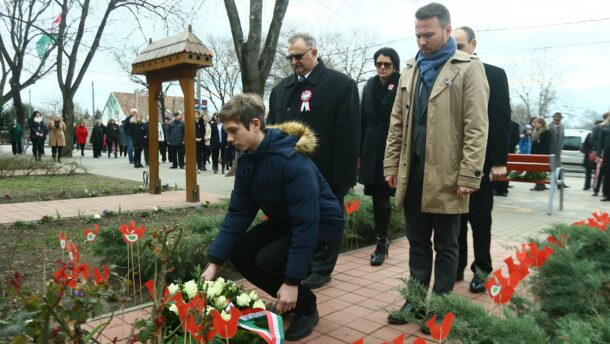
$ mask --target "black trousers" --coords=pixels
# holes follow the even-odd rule
[[[85,156],[84,155],[85,144],[77,144],[78,146],[78,150],[79,148],[81,152],[81,156]]]
[[[52,151],[52,155],[53,159],[58,158],[56,159],[61,159],[62,156],[63,146],[53,146],[51,147]]]
[[[284,282],[284,275],[288,258],[288,254],[291,244],[291,232],[285,228],[265,222],[260,224],[248,231],[236,246],[231,257],[231,262],[243,277],[272,296],[276,296],[279,289]],[[297,301],[295,310],[296,314],[310,315],[316,311],[316,298],[310,289],[306,288],[299,284]]]
[[[492,184],[489,179],[489,169],[484,169],[479,190],[470,195],[469,208],[469,213],[461,215],[460,231],[458,240],[459,244],[459,255],[458,272],[462,271],[467,267],[468,250],[467,235],[469,221],[472,232],[474,255],[474,260],[471,266],[472,273],[476,273],[477,269],[488,274],[492,272],[492,261],[490,252],[493,200],[493,195]]]
[[[204,162],[204,143],[202,142],[197,142],[196,145],[196,155],[197,167],[199,170],[203,170]]]
[[[159,141],[159,149],[162,159],[162,161],[164,164],[167,160],[167,150],[168,146],[166,142],[164,141]]]
[[[606,149],[605,151],[604,149],[604,158],[601,169],[601,173],[602,171],[604,176],[603,179],[603,183],[602,192],[604,196],[605,197],[610,198],[610,150]]]
[[[585,178],[584,189],[587,190],[591,188],[591,182],[593,174],[595,170],[595,166],[588,162],[584,164],[585,170]]]
[[[22,147],[21,140],[20,140],[16,142],[11,142],[12,147],[12,151],[14,155],[21,154],[23,153],[23,149]]]
[[[37,138],[39,137],[32,139],[32,148],[33,156],[36,158],[40,158],[43,154],[44,156],[44,139],[42,138]]]
[[[420,284],[425,288],[429,287],[434,263],[435,280],[433,290],[437,294],[446,294],[451,292],[453,288],[457,271],[459,248],[458,241],[460,214],[447,214],[425,213],[421,212],[421,206],[424,176],[424,164],[414,157],[412,164],[404,208],[406,224],[406,235],[410,245],[409,260],[410,278]],[[437,256],[433,258],[433,250]]]
[[[117,156],[118,148],[118,142],[115,140],[107,140],[107,147],[108,157],[111,157],[111,155],[113,152],[115,156]]]
[[[184,149],[184,145],[169,145],[169,149],[170,161],[173,164],[172,167],[178,167],[178,165],[183,168],[185,164]]]
[[[214,171],[218,171],[219,155],[224,165],[225,157],[225,147],[218,147],[216,148],[212,148],[212,166]]]
[[[102,152],[102,144],[100,143],[94,143],[92,144],[93,148],[93,156],[96,157],[100,157]]]
[[[312,273],[316,273],[322,275],[328,275],[332,273],[336,264],[341,247],[340,242],[335,246],[319,245],[313,258],[311,264]],[[337,198],[341,208],[343,210],[344,198],[349,190],[349,185],[330,185],[331,189]]]
[[[142,152],[144,148],[143,146],[134,145],[133,150],[134,148],[133,158],[134,162],[134,166],[137,166],[135,167],[142,165],[141,162]]]

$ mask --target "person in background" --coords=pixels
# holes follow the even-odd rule
[[[521,154],[530,154],[531,152],[531,137],[533,130],[533,129],[532,125],[528,124],[527,124],[523,130],[520,136],[518,146],[518,153]]]
[[[23,129],[20,124],[18,124],[16,119],[12,119],[12,121],[9,130],[10,139],[12,147],[12,151],[15,156],[18,154],[23,154],[22,140],[23,134]]]
[[[114,119],[110,119],[107,123],[106,130],[105,128],[106,135],[107,149],[108,157],[109,159],[114,151],[114,157],[118,159],[118,151],[119,131],[119,127],[116,123]]]
[[[391,189],[385,181],[383,173],[383,162],[386,142],[390,121],[390,117],[396,94],[399,77],[400,59],[398,54],[394,49],[386,47],[376,51],[373,56],[373,60],[376,70],[376,75],[368,80],[363,90],[361,105],[361,142],[360,146],[358,182],[364,185],[364,194],[372,197],[374,223],[377,236],[377,244],[375,250],[370,257],[370,265],[377,266],[382,264],[389,253],[388,229],[390,224],[392,210],[389,198],[395,194],[395,189]]]
[[[590,190],[591,186],[591,181],[593,173],[596,167],[596,152],[595,152],[592,140],[592,133],[588,133],[583,143],[582,143],[580,151],[584,154],[583,162],[582,164],[585,169],[585,180],[583,190]],[[594,128],[604,122],[601,120],[599,120],[594,122]]]
[[[61,162],[61,159],[63,148],[66,144],[65,135],[66,127],[64,123],[61,119],[59,115],[55,115],[52,122],[48,124],[49,134],[49,144],[52,149],[52,156],[54,161]]]
[[[531,154],[542,154],[547,155],[552,154],[553,144],[553,134],[549,131],[547,127],[546,122],[542,117],[538,117],[533,120],[534,129],[532,135],[532,143]],[[549,189],[543,184],[535,184],[535,187],[530,190],[537,191],[543,191]]]
[[[81,121],[76,127],[75,131],[75,135],[78,147],[79,150],[80,148],[81,156],[84,156],[84,151],[86,142],[88,135],[88,130],[85,125],[83,121]]]
[[[185,165],[184,156],[184,123],[181,118],[181,112],[178,111],[173,114],[175,119],[170,123],[169,130],[169,141],[168,139],[169,147],[170,161],[172,162],[172,166],[169,168],[175,169],[179,167],[184,170],[184,163]]]
[[[563,117],[561,112],[557,112],[552,115],[552,122],[548,126],[548,130],[552,133],[553,137],[551,150],[551,154],[555,154],[556,160],[556,166],[559,167],[561,166],[561,155],[563,147],[564,136],[565,130],[564,126],[561,122]]]
[[[158,124],[158,129],[157,127],[158,133],[158,142],[159,152],[161,152],[161,147],[164,146],[165,146],[166,149],[166,140],[165,133],[163,127],[163,125],[160,120],[156,123]],[[166,155],[162,155],[162,162],[165,162],[166,160]]]
[[[143,121],[143,116],[138,113],[132,120],[130,127],[131,132],[131,136],[133,140],[134,154],[133,156],[134,160],[134,168],[142,168],[145,167],[141,164],[142,152],[144,148],[147,144],[148,136],[148,124]]]
[[[602,190],[603,197],[601,201],[605,202],[610,201],[610,116],[606,116],[604,122],[600,124],[599,140],[599,144],[597,148],[597,156],[602,157],[603,155],[603,160],[601,168],[601,172],[604,176]]]
[[[228,171],[233,166],[233,162],[235,158],[235,150],[232,144],[231,143],[227,143],[225,155],[225,159],[223,162],[223,169],[227,170]]]
[[[212,165],[214,174],[218,174],[219,157],[222,169],[222,173],[224,173],[224,163],[226,150],[227,140],[227,135],[223,128],[223,124],[218,118],[218,113],[214,113],[211,124],[211,131],[210,144],[212,152]]]
[[[160,133],[162,130],[163,140],[164,141],[159,141],[159,148],[163,164],[167,161],[167,156],[169,133],[169,126],[171,122],[171,118],[169,117],[165,117],[164,120],[163,124],[161,126]]]
[[[209,118],[208,114],[204,114],[203,117],[204,124],[205,128],[204,145],[203,164],[203,171],[207,171],[206,164],[209,163],[209,160],[211,152],[210,144],[211,136],[211,127],[209,123]]]
[[[102,124],[101,120],[96,120],[93,128],[92,129],[92,133],[90,139],[90,143],[92,144],[93,152],[93,158],[97,158],[101,157],[102,148],[104,137],[104,128]]]
[[[127,155],[130,163],[133,163],[133,140],[131,136],[130,136],[132,131],[130,128],[131,123],[134,116],[138,114],[138,110],[136,108],[132,108],[129,115],[122,121],[127,140]]]
[[[194,118],[195,122],[195,130],[196,152],[196,158],[198,173],[203,170],[204,148],[205,127],[205,123],[203,119],[199,110],[196,109]]]
[[[605,178],[603,169],[601,168],[601,164],[599,164],[600,159],[604,158],[601,156],[597,156],[596,162],[595,181],[593,187],[593,196],[597,196],[600,190],[602,185]],[[593,148],[597,153],[600,146],[600,142],[601,132],[602,128],[601,127],[604,121],[610,118],[610,112],[606,112],[603,116],[602,123],[592,129],[592,142]]]
[[[510,125],[509,138],[509,149],[508,153],[512,154],[516,153],[517,149],[520,139],[520,128],[519,124],[515,121],[511,121]],[[492,183],[494,191],[494,195],[506,197],[508,195],[509,181],[493,181]]]
[[[42,155],[44,155],[44,143],[45,139],[44,136],[45,126],[42,117],[41,113],[38,111],[34,111],[31,116],[28,124],[30,132],[30,139],[32,143],[32,152],[35,160],[41,160]]]
[[[122,157],[127,156],[128,147],[127,146],[127,135],[125,132],[124,124],[121,122],[119,125],[119,134],[118,138],[119,152],[119,156]]]

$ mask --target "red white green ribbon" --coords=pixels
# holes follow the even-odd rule
[[[239,319],[238,326],[244,329],[257,334],[269,344],[284,344],[284,339],[283,322],[281,316],[260,308],[253,309],[248,309],[243,311],[243,315]],[[264,317],[267,319],[268,328],[263,328],[255,325],[255,320]]]

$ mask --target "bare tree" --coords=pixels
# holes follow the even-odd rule
[[[529,122],[529,118],[535,116],[548,117],[550,111],[550,107],[555,104],[558,99],[556,87],[562,75],[553,69],[553,67],[545,51],[539,52],[535,51],[523,57],[528,62],[516,64],[515,68],[518,72],[511,86],[512,93],[517,96],[519,102],[514,105],[514,117],[519,120],[525,123]],[[528,69],[523,70],[523,66]]]
[[[26,117],[24,104],[21,95],[21,91],[30,86],[50,73],[55,65],[55,61],[48,61],[49,56],[55,47],[55,42],[49,38],[49,46],[43,43],[41,55],[37,54],[37,42],[40,37],[48,38],[49,32],[41,27],[45,25],[43,21],[48,19],[49,9],[52,0],[4,0],[0,5],[0,20],[6,30],[0,31],[0,62],[2,73],[0,80],[0,109],[8,101],[12,99],[17,116],[17,121],[23,126]],[[3,92],[8,81],[8,92]],[[27,78],[22,81],[23,76]]]
[[[252,92],[263,95],[265,89],[266,81],[272,67],[284,16],[288,6],[288,0],[275,0],[273,15],[265,41],[264,46],[261,46],[262,42],[262,20],[263,0],[250,0],[249,23],[249,28],[247,40],[245,40],[238,12],[234,0],[224,0],[225,6],[230,25],[235,51],[241,72],[242,86],[244,92]]]
[[[242,87],[239,83],[241,74],[240,67],[232,47],[230,39],[222,39],[209,37],[206,42],[214,53],[214,65],[202,70],[201,86],[207,94],[210,101],[215,109],[220,109],[236,93],[240,91]]]
[[[170,13],[176,16],[181,12],[177,9],[178,3],[165,0],[155,3],[145,0],[109,0],[105,3],[101,19],[92,25],[93,29],[88,28],[88,18],[97,16],[90,16],[91,6],[91,0],[54,0],[60,6],[62,15],[57,36],[57,43],[59,50],[57,57],[57,75],[59,87],[62,93],[63,103],[63,115],[66,126],[66,140],[71,143],[74,130],[74,97],[94,56],[98,49],[105,29],[111,14],[118,9],[124,8],[132,12],[136,21],[139,25],[139,17],[141,13],[151,13],[166,19]],[[72,146],[67,146],[65,154],[70,157],[72,153]],[[79,54],[85,53],[84,59],[79,59]],[[95,33],[92,35],[88,34],[91,29]]]

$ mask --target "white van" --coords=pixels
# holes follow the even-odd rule
[[[561,160],[563,165],[582,165],[584,158],[584,153],[580,152],[580,148],[586,137],[591,131],[583,129],[565,129],[564,138],[561,156]]]

